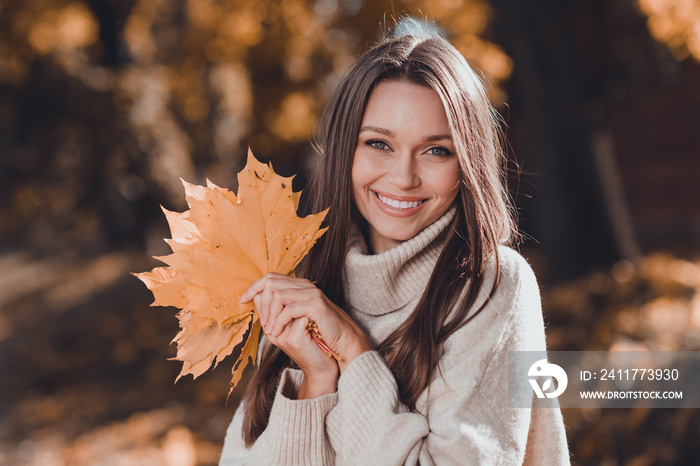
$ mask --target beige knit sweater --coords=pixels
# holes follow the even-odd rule
[[[339,379],[337,392],[308,400],[295,400],[294,396],[303,378],[302,371],[286,369],[282,375],[267,428],[249,450],[242,441],[243,406],[239,407],[228,429],[221,458],[221,465],[434,465],[569,465],[570,461],[562,416],[556,400],[547,399],[550,408],[508,408],[508,352],[516,350],[545,350],[545,337],[538,285],[529,264],[515,250],[502,246],[499,250],[501,265],[501,282],[495,294],[481,313],[447,340],[440,363],[441,372],[417,400],[415,412],[410,412],[399,400],[396,381],[382,358],[376,351],[366,352],[350,363]],[[436,239],[455,213],[451,210],[410,240],[381,254],[371,256],[358,229],[353,230],[346,265],[346,310],[377,345],[408,317],[425,288],[442,246]],[[474,309],[486,300],[495,276],[495,267],[492,261]]]

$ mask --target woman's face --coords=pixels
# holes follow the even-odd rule
[[[369,225],[369,239],[372,250],[375,254],[383,252],[414,236],[445,213],[456,197],[459,190],[460,174],[445,111],[438,94],[428,87],[402,81],[379,83],[371,93],[362,121],[352,167],[353,201]]]

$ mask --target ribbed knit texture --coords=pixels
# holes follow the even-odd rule
[[[300,400],[294,399],[298,388],[303,380],[303,374],[300,370],[284,369],[276,394],[267,429],[258,439],[251,449],[246,449],[242,435],[242,425],[244,413],[243,403],[238,409],[227,431],[225,443],[220,461],[220,465],[325,465],[334,464],[334,451],[330,447],[325,431],[325,417],[337,402],[337,392],[312,399]]]
[[[442,247],[435,239],[451,221],[455,214],[455,208],[452,207],[436,221],[421,231],[414,237],[380,254],[368,255],[366,244],[358,227],[352,226],[345,267],[345,281],[344,285],[347,302],[353,307],[369,315],[381,315],[404,307],[425,289]]]
[[[498,251],[501,263],[501,284],[478,316],[446,340],[440,362],[441,376],[437,372],[429,388],[422,393],[416,403],[416,412],[411,412],[400,402],[396,381],[381,356],[375,351],[366,352],[351,362],[340,377],[336,393],[310,400],[291,400],[304,378],[299,370],[285,369],[274,403],[268,427],[251,449],[246,449],[241,438],[242,408],[238,409],[228,430],[220,464],[284,464],[423,465],[566,465],[570,464],[563,420],[556,400],[547,400],[551,408],[508,408],[508,351],[546,349],[538,285],[529,265],[516,251],[502,246]],[[409,240],[381,254],[369,255],[359,230],[352,229],[346,266],[346,310],[376,345],[407,318],[424,290],[441,249],[440,234],[453,218],[454,211],[450,210],[433,224]],[[495,277],[495,265],[491,260],[474,308],[486,301]]]

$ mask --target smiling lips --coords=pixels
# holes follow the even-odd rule
[[[410,198],[394,199],[378,192],[374,192],[378,205],[383,212],[394,217],[407,217],[413,214],[419,210],[421,206],[425,203],[426,199]]]

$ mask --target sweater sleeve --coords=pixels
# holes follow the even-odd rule
[[[334,453],[328,441],[325,431],[325,417],[337,401],[337,392],[312,399],[300,400],[293,399],[303,379],[303,371],[288,368],[283,371],[270,414],[268,426],[251,448],[246,448],[242,434],[244,410],[244,402],[239,406],[227,431],[220,462],[220,466],[229,465],[321,465],[334,464]]]
[[[441,375],[436,375],[430,386],[419,398],[416,412],[411,412],[401,403],[395,378],[380,355],[374,351],[364,353],[350,363],[338,381],[338,402],[326,419],[326,427],[338,464],[427,465],[473,464],[484,465],[506,465],[534,464],[569,465],[568,450],[560,408],[508,408],[508,352],[519,350],[545,350],[544,330],[538,286],[529,265],[517,254],[512,276],[507,276],[497,292],[479,316],[456,332],[445,342],[445,353],[440,361]]]

